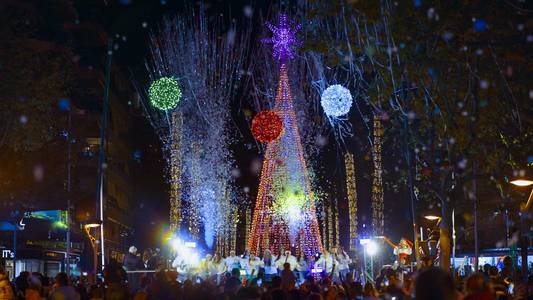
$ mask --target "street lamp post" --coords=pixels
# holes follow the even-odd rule
[[[95,220],[97,221],[92,221],[85,224],[83,227],[87,235],[91,245],[93,252],[93,271],[95,282],[96,284],[96,278],[98,263],[98,257],[97,238],[93,235],[91,233],[91,229],[93,228],[98,229],[102,224],[100,220]]]
[[[527,239],[527,230],[525,227],[526,223],[525,222],[525,218],[529,209],[530,209],[533,203],[533,189],[532,189],[529,197],[526,203],[520,205],[520,238],[521,258],[522,260],[521,271],[524,276],[527,276],[528,272],[528,263],[527,259],[528,255],[528,245],[529,243]],[[525,179],[516,179],[510,182],[510,183],[516,186],[521,187],[525,187],[533,185],[533,180]]]
[[[433,262],[434,256],[435,258],[436,250],[437,240],[432,239],[432,237],[435,237],[435,230],[439,228],[439,225],[442,220],[442,218],[436,214],[428,214],[424,216],[425,219],[432,222],[435,221],[437,222],[429,228],[430,232],[427,238],[429,254],[428,252],[429,258],[430,256]],[[440,231],[439,233],[439,240],[440,238]]]
[[[66,244],[66,272],[69,277],[71,275],[70,252],[71,254],[71,174],[72,164],[71,159],[72,137],[71,126],[72,122],[71,113],[71,109],[69,106],[68,115],[68,122],[67,145],[67,180],[66,184],[67,198],[67,221]]]
[[[452,258],[449,257],[449,237],[441,232],[439,238],[441,242],[440,244],[441,248],[441,259],[442,263],[440,265],[447,270],[450,265],[450,259],[454,260],[453,261],[452,266],[453,270],[455,270],[455,261],[456,243],[455,218],[455,211],[456,210],[452,209],[451,230],[452,228]],[[428,211],[424,216],[425,219],[431,221],[437,221],[435,226],[439,226],[441,229],[443,228],[448,232],[447,224],[443,224],[444,219],[438,211],[439,210]],[[444,255],[443,247],[447,247],[448,255]],[[447,242],[442,242],[445,238]],[[455,271],[453,273],[455,277]]]
[[[101,258],[102,270],[105,265],[105,249],[104,226],[104,178],[106,159],[106,136],[108,119],[109,101],[109,96],[111,76],[111,68],[113,45],[113,39],[109,37],[108,42],[107,59],[106,63],[105,80],[104,95],[102,105],[102,119],[100,131],[100,143],[98,164],[96,202],[96,215],[99,219],[100,223],[100,236]]]

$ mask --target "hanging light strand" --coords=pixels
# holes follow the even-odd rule
[[[335,246],[340,246],[340,239],[339,222],[339,218],[338,203],[336,199],[335,202],[335,212],[334,216],[335,226]]]
[[[357,194],[355,174],[355,163],[354,159],[353,154],[347,152],[344,157],[345,162],[346,180],[347,196],[349,212],[349,251],[356,251],[357,245],[357,239],[358,235],[357,230],[358,225],[357,212]]]
[[[181,214],[181,170],[182,166],[181,161],[181,130],[183,123],[181,112],[173,112],[171,119],[172,125],[170,163],[170,227],[171,231],[179,231],[182,217]]]
[[[372,150],[374,169],[372,189],[372,206],[373,212],[372,217],[373,232],[374,236],[382,236],[384,232],[384,201],[383,196],[382,173],[382,145],[383,127],[379,116],[374,116],[373,137],[373,146]]]

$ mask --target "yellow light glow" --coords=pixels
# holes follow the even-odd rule
[[[183,119],[181,112],[172,112],[172,122],[173,128],[171,138],[170,165],[170,214],[170,227],[171,231],[179,231],[182,221],[181,210],[182,206],[181,199],[181,172],[182,164],[181,160],[182,156],[181,138]]]
[[[353,154],[347,152],[344,157],[345,161],[346,179],[347,196],[348,200],[349,216],[349,251],[356,251],[357,237],[358,237],[357,230],[358,223],[357,214],[357,195],[355,173],[355,163],[354,159]]]
[[[376,115],[374,116],[373,137],[373,142],[372,153],[374,169],[372,188],[372,221],[373,233],[375,236],[379,236],[383,235],[384,229],[384,203],[383,194],[382,171],[382,146],[383,128],[380,116]]]
[[[84,227],[87,228],[95,228],[100,226],[102,224],[96,223],[88,223],[90,224],[85,224]]]
[[[423,217],[428,220],[437,220],[441,218],[438,216],[432,215],[428,215]]]

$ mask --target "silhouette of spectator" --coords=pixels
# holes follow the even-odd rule
[[[450,274],[439,268],[434,267],[430,267],[419,274],[415,284],[415,294],[417,300],[455,300],[457,297],[453,280]]]

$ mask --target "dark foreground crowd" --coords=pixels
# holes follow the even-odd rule
[[[186,280],[182,283],[177,281],[178,272],[164,270],[140,276],[138,287],[132,288],[128,282],[126,273],[119,263],[111,263],[104,271],[104,283],[90,284],[84,277],[71,281],[65,273],[59,273],[53,280],[36,273],[22,272],[14,282],[9,282],[4,270],[0,267],[0,300],[28,299],[81,300],[91,299],[124,300],[133,299],[137,300],[148,299],[162,300],[171,299],[285,299],[289,300],[306,299],[422,299],[449,300],[533,299],[533,277],[521,278],[511,269],[504,269],[500,273],[496,267],[486,266],[483,271],[475,273],[466,278],[453,279],[450,274],[436,267],[428,267],[412,274],[403,274],[391,269],[383,269],[374,282],[368,282],[364,284],[354,279],[351,273],[342,280],[335,281],[327,276],[322,278],[308,277],[298,287],[296,278],[289,266],[279,275],[274,276],[270,281],[262,280],[261,275],[248,282],[243,282],[239,270],[235,269],[225,275],[217,286],[212,280]]]

